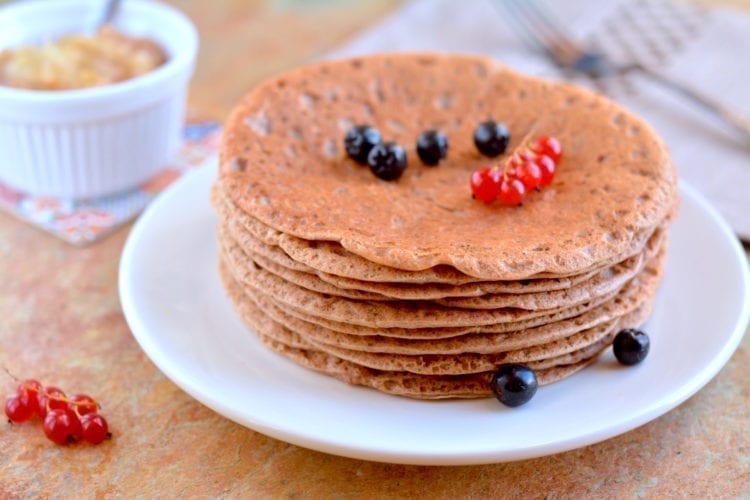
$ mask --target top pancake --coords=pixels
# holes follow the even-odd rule
[[[315,64],[272,79],[248,94],[229,118],[221,150],[220,180],[236,206],[274,229],[302,239],[338,242],[347,250],[370,261],[400,270],[419,271],[442,265],[452,266],[462,273],[488,280],[524,279],[540,273],[570,275],[626,253],[634,238],[651,231],[667,216],[676,196],[676,173],[663,144],[647,124],[605,98],[578,88],[523,76],[484,58],[453,55],[401,55],[384,55]],[[558,136],[565,150],[554,181],[541,192],[529,195],[521,208],[484,204],[472,199],[468,185],[471,172],[491,162],[479,154],[473,144],[473,131],[478,123],[489,118],[507,123],[512,134],[509,153],[528,132]],[[341,143],[348,127],[361,123],[376,125],[386,140],[395,140],[407,149],[409,164],[402,178],[395,182],[382,181],[343,155]],[[443,130],[451,141],[447,159],[436,167],[426,167],[418,160],[414,145],[420,132],[432,128]]]

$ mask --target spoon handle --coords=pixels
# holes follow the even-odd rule
[[[100,25],[107,24],[113,20],[117,13],[119,9],[122,0],[107,0],[106,8],[103,16],[101,20]]]

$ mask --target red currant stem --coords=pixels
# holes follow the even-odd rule
[[[508,182],[509,178],[509,173],[508,173],[510,165],[510,161],[507,161],[505,165],[503,171],[503,181]]]
[[[507,181],[509,176],[508,172],[514,159],[517,164],[521,161],[520,153],[525,150],[530,150],[531,143],[531,139],[537,128],[538,122],[535,122],[530,129],[521,140],[521,141],[513,150],[510,155],[496,165],[498,171],[501,166],[503,169],[503,180]]]
[[[70,404],[77,406],[75,407],[82,406],[89,403],[85,401],[74,401],[66,396],[67,397],[52,396],[57,401],[61,401]],[[50,394],[44,388],[43,396],[47,397],[49,404]],[[102,409],[98,402],[94,401],[98,409]]]
[[[47,411],[50,411],[49,404],[50,399],[55,399],[53,400],[64,402],[67,404],[74,405],[76,408],[87,404],[90,402],[82,401],[74,401],[66,396],[64,397],[54,396],[50,393],[43,387],[39,393],[39,395],[44,396],[47,402],[46,407]],[[16,383],[21,381],[15,376],[4,366],[2,368]],[[101,409],[101,405],[96,401],[94,401],[95,406],[96,404],[97,409]]]
[[[523,149],[530,149],[529,147],[531,144],[531,139],[537,127],[536,126],[536,122],[522,139],[520,143],[514,151],[517,152]]]
[[[11,379],[13,379],[14,382],[20,382],[20,379],[15,376],[7,367],[3,365],[2,368]]]
[[[516,146],[511,154],[511,158],[518,155],[522,151],[527,149],[531,151],[532,138],[536,131],[538,127],[538,122],[533,123],[529,130],[522,138],[519,144]]]
[[[83,406],[90,403],[86,401],[75,401],[71,399],[66,396],[62,397],[52,395],[45,389],[47,388],[42,388],[41,395],[45,396],[46,406],[47,413],[51,410],[50,405],[51,398],[52,400],[64,402],[69,405],[73,405],[75,407],[74,411],[79,417],[81,416],[78,411],[78,407]],[[101,405],[97,401],[93,401],[99,411],[101,409]]]
[[[79,407],[85,404],[85,402],[74,402],[70,401],[69,404],[73,404],[74,405],[74,409],[73,410],[79,419],[84,416],[79,412]],[[97,409],[97,410],[101,410],[101,406],[96,402],[95,402]]]

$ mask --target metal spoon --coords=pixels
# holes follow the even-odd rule
[[[117,14],[119,10],[122,0],[107,0],[106,7],[104,13],[98,26],[100,27],[111,22]]]

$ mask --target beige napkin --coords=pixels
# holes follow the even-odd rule
[[[595,0],[567,0],[545,3],[550,12],[563,23],[571,36],[604,49],[618,59],[635,58],[719,101],[750,118],[750,16],[740,11],[725,9],[706,10],[684,3],[666,3],[659,0],[626,0],[602,2]],[[695,105],[641,76],[631,75],[627,79],[610,82],[604,90],[612,97],[648,120],[660,133],[670,147],[681,177],[707,196],[744,240],[750,240],[750,145],[741,135]],[[328,56],[339,57],[382,51],[431,50],[489,55],[521,71],[550,78],[563,79],[564,75],[540,53],[528,48],[514,33],[497,0],[412,0],[371,28]],[[585,77],[575,77],[575,83],[593,86]]]

